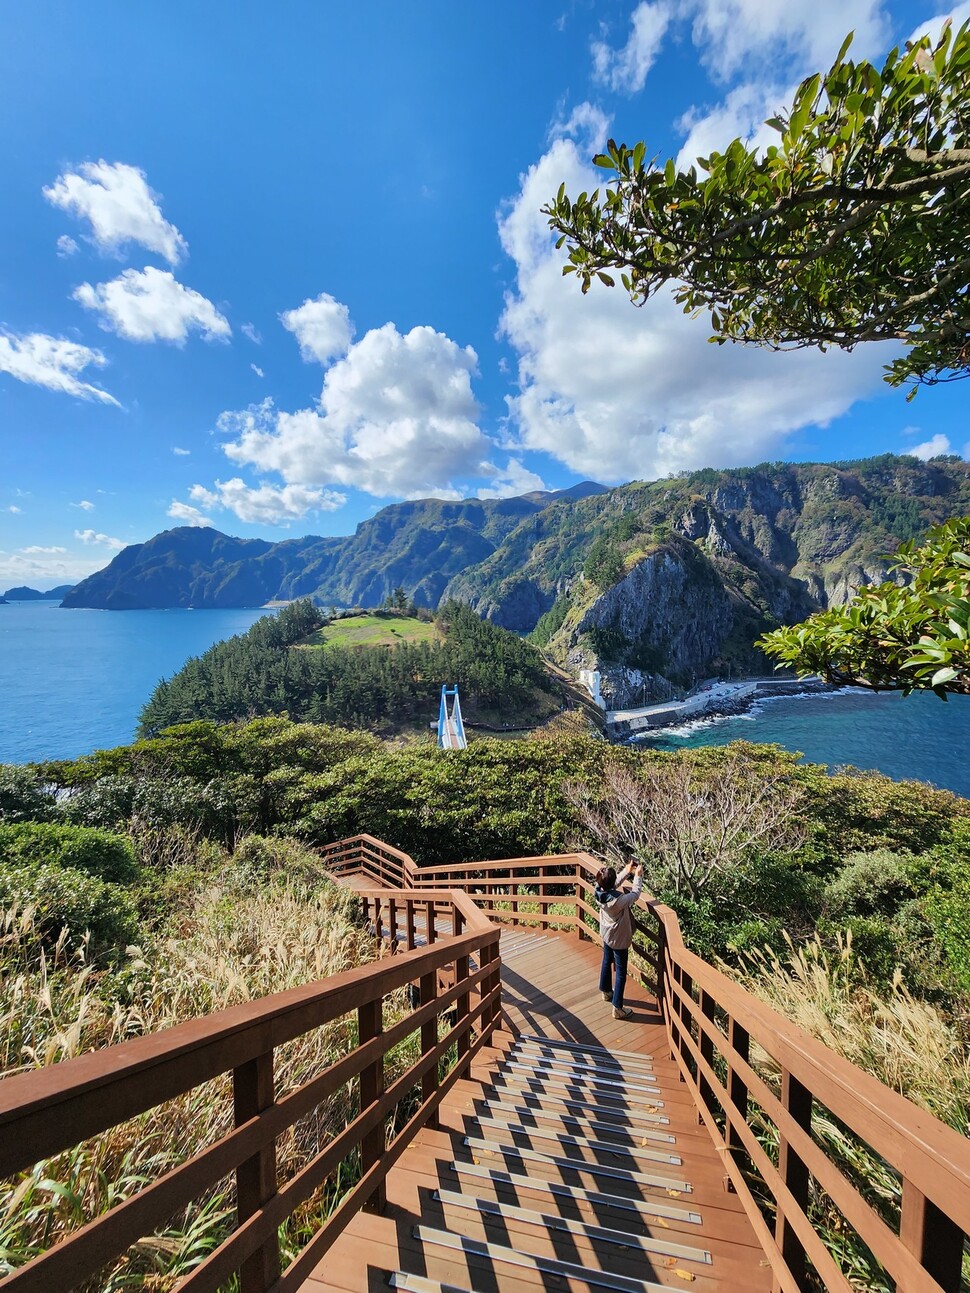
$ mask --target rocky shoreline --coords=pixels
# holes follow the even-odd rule
[[[606,715],[606,733],[613,741],[626,741],[646,733],[676,726],[699,719],[725,718],[745,713],[756,703],[769,697],[809,695],[835,691],[834,686],[816,678],[792,679],[751,679],[735,683],[720,682],[710,684],[683,699],[633,710],[608,711]]]

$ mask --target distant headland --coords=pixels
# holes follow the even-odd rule
[[[46,591],[41,591],[25,586],[12,587],[0,596],[0,603],[19,601],[30,601],[49,600],[60,601],[73,589],[74,585],[61,585]]]

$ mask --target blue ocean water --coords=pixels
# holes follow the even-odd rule
[[[188,658],[203,652],[216,642],[244,631],[268,611],[258,609],[133,611],[65,610],[56,602],[25,602],[0,605],[0,762],[19,762],[73,756],[129,742],[133,738],[140,711],[158,681],[175,673]]]
[[[836,692],[761,700],[747,714],[719,719],[705,719],[662,731],[648,741],[637,741],[644,748],[671,750],[742,740],[778,744],[789,750],[801,752],[807,760],[835,767],[846,765],[881,771],[897,779],[918,779],[970,798],[970,696],[952,696],[944,703],[931,694],[914,694],[906,698],[894,693],[875,694],[856,688]]]

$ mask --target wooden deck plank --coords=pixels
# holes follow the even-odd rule
[[[390,1272],[403,1270],[477,1293],[524,1293],[528,1289],[590,1290],[591,1285],[573,1275],[553,1275],[418,1241],[412,1234],[417,1224],[452,1232],[505,1249],[511,1248],[641,1282],[708,1293],[767,1293],[772,1281],[765,1257],[736,1196],[725,1190],[723,1165],[670,1056],[666,1032],[655,1003],[640,986],[629,979],[625,1002],[634,1008],[630,1020],[616,1020],[598,991],[600,948],[562,932],[551,935],[515,927],[503,929],[503,1013],[505,1025],[442,1104],[439,1129],[421,1131],[387,1178],[388,1207],[381,1216],[358,1214],[304,1286],[308,1293],[386,1289]],[[440,1190],[638,1236],[654,1244],[672,1243],[710,1252],[711,1264],[626,1248],[568,1229],[538,1227],[517,1213],[489,1216],[434,1196]],[[565,1049],[544,1053],[517,1043],[522,1035],[628,1053],[627,1074],[621,1079],[607,1066],[599,1073],[593,1061],[578,1069]],[[633,1116],[625,1146],[645,1150],[644,1158],[616,1153],[616,1142],[568,1123],[564,1098],[578,1115],[623,1124],[624,1108]],[[600,1166],[689,1182],[689,1194],[634,1180],[598,1176],[590,1169]],[[541,1116],[524,1115],[519,1128],[488,1109],[497,1102],[515,1106],[532,1101]],[[669,1208],[672,1216],[650,1216],[604,1202],[610,1194],[639,1208]],[[640,1143],[636,1131],[653,1127],[673,1137],[673,1141]],[[495,1144],[494,1152],[467,1146],[466,1135]],[[650,1160],[650,1150],[680,1158],[679,1165]],[[578,1195],[556,1194],[541,1183],[578,1189]],[[643,1114],[663,1116],[665,1123],[635,1122]],[[641,1073],[636,1067],[637,1055],[651,1065]],[[483,1116],[505,1125],[481,1127]],[[659,1097],[634,1088],[659,1087]],[[455,1163],[472,1169],[467,1176],[455,1171]],[[519,1158],[526,1149],[542,1157]],[[607,1146],[593,1149],[583,1138]]]

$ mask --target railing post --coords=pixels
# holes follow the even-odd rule
[[[904,1176],[902,1186],[900,1238],[934,1280],[949,1293],[959,1293],[961,1284],[964,1235],[954,1222]]]
[[[237,1127],[255,1118],[274,1103],[273,1053],[271,1049],[233,1070],[233,1090],[234,1122]],[[275,1140],[271,1140],[254,1155],[236,1168],[237,1200],[237,1217],[240,1225],[257,1212],[275,1195],[277,1189]],[[264,1293],[279,1279],[281,1267],[278,1235],[275,1230],[264,1244],[243,1263],[240,1269],[240,1293]]]
[[[436,941],[435,920],[435,904],[434,900],[429,900],[425,903],[426,913],[426,941],[429,947]]]
[[[383,1053],[361,1071],[359,1080],[361,1112],[381,1098],[384,1092],[384,1059]],[[379,1036],[383,1033],[382,1000],[379,996],[375,1001],[364,1003],[358,1006],[358,1041],[361,1046]],[[382,1118],[376,1126],[362,1138],[360,1152],[362,1177],[382,1159],[386,1148],[384,1122]],[[386,1185],[382,1180],[364,1202],[364,1208],[369,1211],[382,1211],[386,1203]]]
[[[456,999],[456,1027],[460,1027],[464,1022],[466,1030],[457,1037],[457,1065],[461,1066],[470,1049],[471,1042],[468,1018],[470,1011],[470,997],[467,990]],[[469,955],[457,957],[455,965],[456,984],[460,984],[469,978]]]
[[[496,985],[498,980],[497,970],[498,952],[497,944],[488,944],[481,949],[480,957],[482,968],[489,967],[489,972],[483,976],[480,993],[482,998],[488,995]],[[495,1003],[483,1011],[481,1018],[481,1033],[489,1038],[494,1031],[499,1011],[498,1003]]]
[[[546,886],[547,868],[544,863],[539,869],[538,892],[539,899],[540,927],[544,932],[548,927],[548,912],[549,904],[546,898]]]
[[[793,1196],[797,1207],[804,1212],[808,1205],[809,1171],[779,1127],[779,1174]],[[775,1230],[775,1240],[798,1288],[807,1288],[805,1252],[801,1242],[786,1217],[783,1206],[779,1200]],[[811,1134],[811,1125],[813,1098],[811,1092],[784,1068],[781,1074],[781,1102],[791,1116],[807,1133]]]
[[[698,1025],[698,1043],[701,1056],[713,1070],[714,1067],[714,1040],[709,1036],[699,1020]],[[701,1102],[708,1110],[713,1111],[716,1103],[714,1098],[713,1089],[698,1065],[698,1085]],[[715,1004],[713,997],[702,988],[700,994],[700,1010],[702,1019],[713,1020]]]
[[[669,1012],[666,998],[667,992],[667,944],[666,929],[662,921],[658,918],[657,925],[656,995],[659,1014],[666,1019],[669,1027]]]
[[[397,920],[398,904],[394,897],[388,898],[388,914],[389,936],[391,941],[392,951],[396,951],[397,947]]]
[[[415,931],[414,906],[414,900],[410,898],[406,900],[406,947],[409,952],[416,946]]]
[[[692,1077],[696,1077],[696,1064],[693,1059],[683,1041],[683,1032],[693,1037],[693,1022],[691,1009],[682,998],[679,1003],[679,1012],[681,1024],[680,1047],[686,1068]],[[681,969],[679,975],[679,981],[684,997],[692,1000],[693,990],[693,978]]]
[[[730,1104],[738,1111],[743,1121],[747,1122],[748,1112],[748,1092],[746,1083],[728,1059],[727,1087]],[[749,1033],[733,1017],[728,1020],[728,1044],[738,1056],[747,1063],[749,1056]],[[726,1142],[733,1151],[743,1149],[743,1142],[726,1109]]]
[[[435,1049],[438,1039],[438,1015],[434,1014],[431,1018],[421,1026],[421,1053],[423,1057]],[[420,977],[420,1002],[423,1007],[435,1001],[437,994],[437,971],[433,970]],[[426,1104],[433,1099],[437,1088],[437,1078],[436,1065],[422,1075],[422,1104]],[[427,1126],[432,1129],[439,1127],[438,1115],[436,1110],[429,1118]]]

